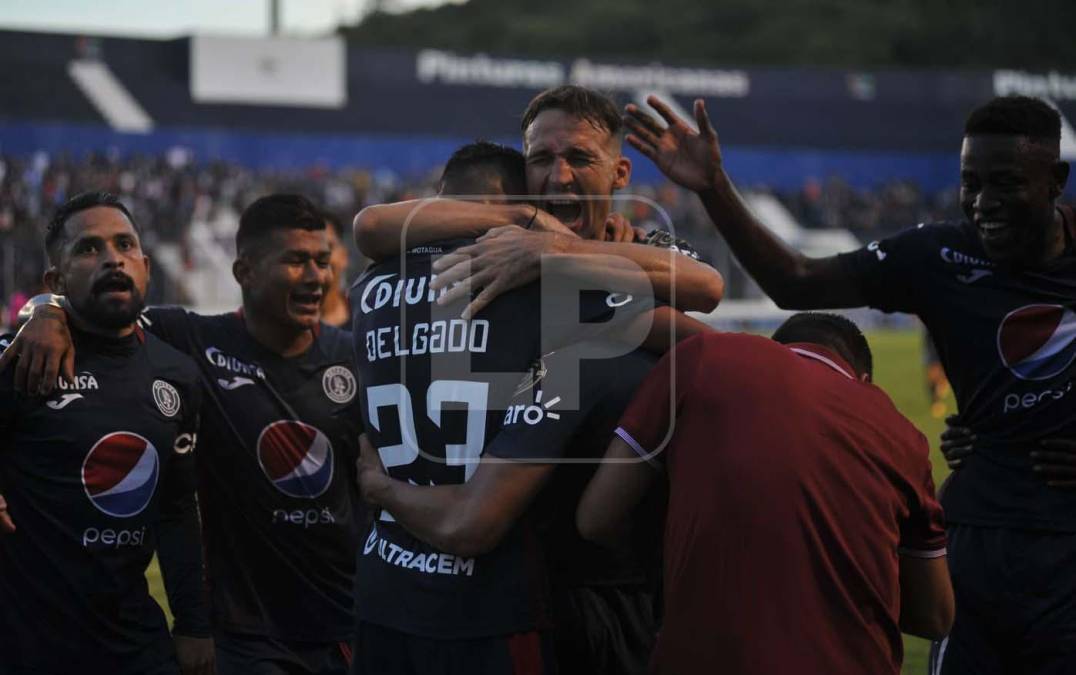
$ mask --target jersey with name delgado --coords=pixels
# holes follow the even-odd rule
[[[164,518],[175,518],[184,508],[192,522],[191,550],[181,554],[197,559],[196,569],[185,570],[193,598],[181,599],[201,605],[201,568],[194,510],[194,449],[200,396],[196,368],[190,359],[152,336],[138,333],[114,341],[72,331],[77,352],[74,383],[63,382],[49,397],[27,397],[14,392],[11,368],[0,377],[0,418],[4,437],[0,449],[0,492],[6,499],[16,532],[0,535],[0,672],[7,665],[53,672],[116,673],[149,672],[174,658],[164,613],[149,593],[144,573],[154,554]],[[205,632],[205,616],[199,616],[200,626],[192,627]]]
[[[160,307],[145,311],[146,328],[193,357],[198,365],[206,397],[200,434],[199,487],[215,629],[292,640],[327,642],[347,639],[353,630],[352,589],[355,551],[361,530],[354,465],[361,425],[349,333],[322,325],[309,351],[295,358],[283,358],[260,344],[248,332],[240,312],[205,317],[179,308]]]
[[[530,368],[544,347],[600,331],[653,305],[646,300],[605,291],[559,287],[549,279],[504,294],[470,320],[461,320],[462,302],[439,307],[430,286],[433,256],[451,249],[449,244],[425,247],[374,266],[352,286],[351,296],[353,325],[367,432],[391,477],[421,485],[459,484],[467,481],[501,424],[506,410],[523,381],[529,388]],[[547,584],[538,541],[525,521],[514,526],[492,552],[469,559],[446,554],[419,540],[382,512],[374,523],[359,554],[355,603],[360,619],[417,635],[456,639],[521,632],[547,626]]]
[[[1076,255],[1072,250],[1073,212],[1066,207],[1062,211],[1070,243],[1064,255],[1038,270],[1010,269],[989,260],[972,225],[964,222],[923,225],[840,257],[856,277],[870,305],[888,312],[899,311],[917,314],[930,331],[958,403],[961,419],[978,436],[975,451],[954,474],[944,493],[943,504],[948,522],[1076,532],[1076,493],[1047,487],[1033,472],[1029,454],[1043,438],[1076,436],[1076,394],[1073,390],[1076,353]]]

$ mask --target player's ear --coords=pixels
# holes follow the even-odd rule
[[[235,279],[240,286],[245,288],[249,282],[252,272],[250,263],[245,257],[239,256],[233,263],[232,271]]]
[[[1053,164],[1051,168],[1052,181],[1051,190],[1051,197],[1055,199],[1061,196],[1067,183],[1070,171],[1070,165],[1066,162],[1058,161]]]
[[[147,285],[151,278],[151,259],[149,255],[143,254],[142,261],[144,266],[145,276]]]
[[[872,383],[872,377],[870,373],[863,372],[859,376],[860,381],[868,384]]]
[[[619,190],[625,188],[630,182],[632,167],[632,163],[630,159],[624,155],[620,155],[616,161],[616,175],[613,184],[613,190]]]
[[[44,285],[53,293],[59,295],[66,295],[66,283],[64,277],[55,266],[51,266],[44,272],[43,279]]]

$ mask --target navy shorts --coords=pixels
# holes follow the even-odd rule
[[[352,675],[555,675],[552,645],[547,635],[539,632],[533,632],[478,638],[454,640],[437,639],[412,635],[367,622],[359,622],[355,644],[356,654],[351,671]]]
[[[600,586],[555,590],[553,598],[554,641],[559,675],[641,675],[646,673],[657,632],[653,593],[642,587]]]
[[[224,632],[219,632],[214,636],[216,653],[216,669],[218,675],[348,675],[352,658],[350,642],[301,642],[280,640],[272,637]]]
[[[953,524],[948,529],[948,562],[956,599],[956,618],[948,638],[932,646],[930,675],[1076,675],[1076,533],[1043,532]]]

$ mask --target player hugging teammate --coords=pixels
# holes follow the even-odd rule
[[[320,306],[331,280],[325,218],[302,196],[273,194],[252,204],[241,217],[234,272],[244,294],[241,312],[213,317],[154,307],[142,317],[147,332],[174,347],[166,359],[138,356],[160,348],[133,325],[141,297],[129,217],[113,199],[60,211],[49,282],[57,296],[37,300],[33,317],[5,353],[8,439],[0,463],[4,611],[18,638],[0,652],[4,672],[70,672],[71,652],[47,648],[36,625],[68,625],[84,672],[204,672],[214,667],[221,673],[501,674],[544,673],[899,673],[902,631],[940,640],[935,665],[940,673],[1071,672],[1074,589],[1068,588],[1076,457],[1069,397],[1072,364],[1066,327],[1075,293],[1072,212],[1054,207],[1069,170],[1059,159],[1057,114],[1035,99],[996,99],[970,115],[960,171],[966,222],[923,226],[841,257],[811,260],[787,248],[746,210],[725,171],[717,138],[701,101],[695,103],[696,132],[657,98],[649,101],[664,121],[580,86],[541,92],[522,115],[522,153],[485,142],[462,147],[446,164],[439,199],[370,206],[355,217],[355,242],[374,262],[351,288],[352,334],[323,325]],[[948,524],[935,497],[925,440],[872,382],[872,355],[859,329],[838,315],[796,314],[772,338],[715,334],[682,312],[714,309],[723,294],[722,277],[673,236],[638,231],[611,210],[613,194],[631,181],[624,139],[698,196],[742,263],[781,305],[798,308],[870,306],[919,314],[935,338],[969,433],[949,459],[958,468],[945,495]],[[112,432],[83,421],[68,437],[37,439],[34,424],[109,400],[110,374],[122,365],[149,389],[123,388],[133,425]],[[176,616],[174,649],[139,577],[156,545]],[[209,616],[202,610],[190,483],[178,479],[195,456],[209,586]],[[64,602],[40,580],[44,554],[66,582]],[[202,400],[196,454],[191,413]],[[116,613],[129,603],[153,621]],[[95,235],[102,213],[116,232]],[[52,518],[50,508],[81,503]]]

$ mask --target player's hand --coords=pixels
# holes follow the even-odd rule
[[[216,671],[215,662],[215,650],[213,638],[198,638],[175,634],[173,637],[177,658],[182,675],[215,675]]]
[[[554,216],[547,212],[539,208],[536,212],[533,221],[528,229],[533,232],[540,232],[555,233],[570,236],[578,236],[566,225]]]
[[[9,514],[6,501],[2,495],[0,495],[0,533],[7,534],[15,532],[16,528],[14,523]]]
[[[604,226],[605,236],[604,240],[609,242],[626,243],[633,243],[637,238],[640,228],[634,228],[624,215],[612,211],[607,217]]]
[[[978,437],[967,427],[959,426],[960,421],[958,415],[949,415],[945,421],[947,426],[941,435],[940,449],[950,469],[956,470],[962,465],[963,459],[973,452],[973,446]]]
[[[371,443],[366,435],[362,434],[359,439],[360,449],[360,454],[356,465],[360,494],[366,503],[375,507],[381,506],[378,496],[386,481],[391,480],[384,467],[377,449]]]
[[[462,313],[462,318],[469,319],[506,291],[522,286],[537,279],[540,271],[541,260],[544,255],[559,252],[563,235],[529,231],[513,225],[490,230],[473,245],[460,248],[434,262],[433,269],[438,277],[430,284],[433,290],[450,289],[438,298],[438,304],[444,305],[471,296],[473,290],[479,291]]]
[[[630,133],[626,137],[627,142],[651,160],[671,180],[684,187],[698,192],[711,188],[722,168],[722,158],[716,132],[710,122],[702,99],[696,99],[694,103],[694,116],[698,128],[697,132],[678,116],[663,102],[655,96],[648,96],[647,103],[655,109],[667,124],[665,128],[653,117],[634,104],[627,105],[624,120]]]
[[[1045,480],[1048,486],[1069,489],[1076,489],[1076,440],[1056,438],[1044,440],[1039,443],[1042,449],[1030,452],[1030,456],[1033,462],[1033,471],[1039,476]]]
[[[74,382],[74,362],[75,354],[65,312],[59,308],[42,305],[35,310],[32,317],[20,330],[13,341],[0,356],[0,372],[15,362],[14,386],[16,390],[33,396],[50,394],[56,385],[58,375],[62,375],[67,382]]]

